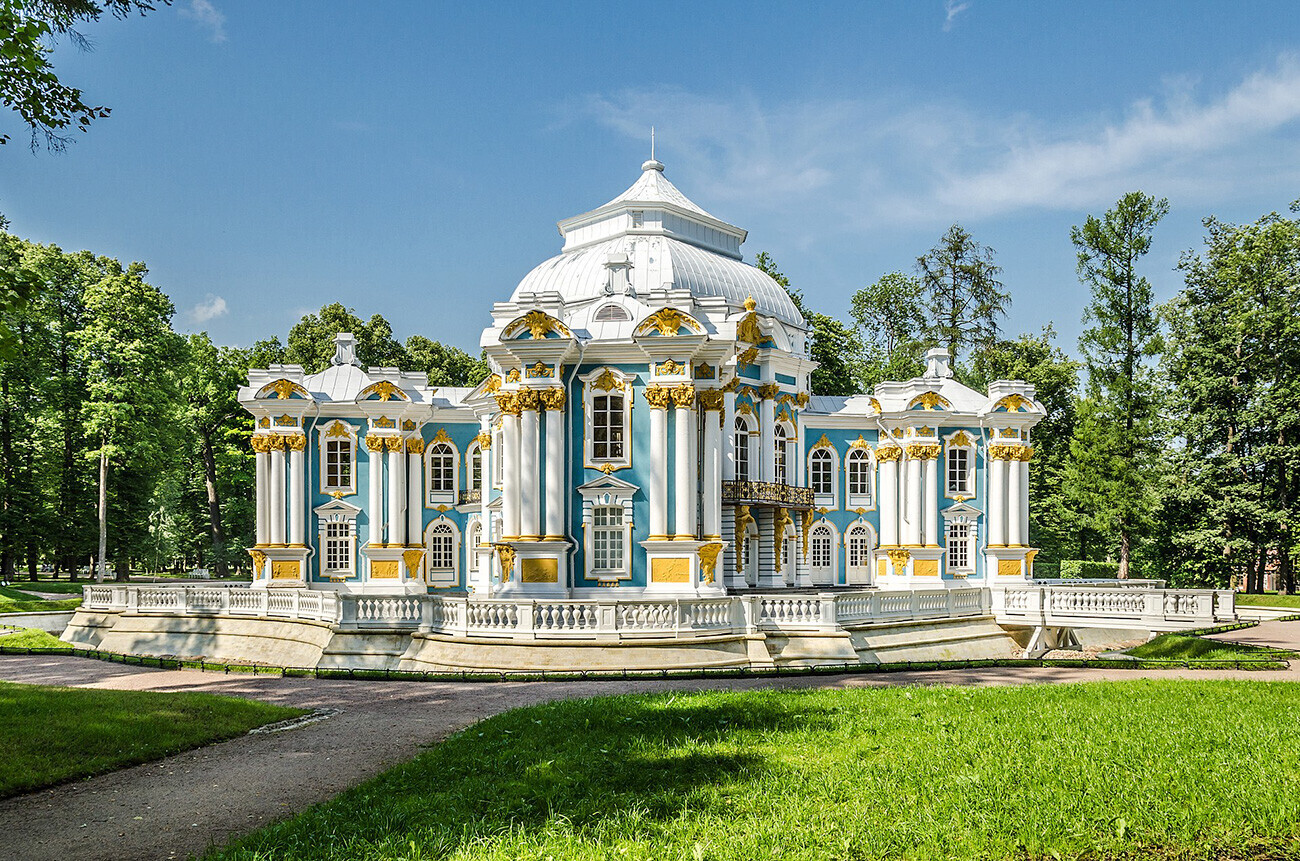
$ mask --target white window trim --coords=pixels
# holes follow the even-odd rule
[[[323,427],[317,427],[318,469],[318,485],[320,494],[329,496],[337,492],[342,496],[354,495],[357,491],[358,439],[359,427],[337,419],[327,422]],[[351,482],[349,486],[326,486],[326,442],[332,439],[345,439],[351,443],[351,467],[350,474]],[[336,425],[340,425],[347,430],[346,437],[327,437],[325,433]]]
[[[844,559],[845,583],[852,585],[864,585],[853,580],[849,542],[854,533],[859,530],[865,532],[867,539],[867,546],[865,556],[865,564],[855,567],[859,570],[865,572],[865,584],[872,584],[875,580],[875,551],[879,547],[876,531],[866,520],[858,519],[849,524],[843,531],[841,542],[844,553]]]
[[[471,517],[468,521],[465,532],[466,538],[463,544],[465,570],[473,575],[480,571],[478,546],[481,540],[483,526],[479,518]]]
[[[807,457],[806,472],[808,486],[812,487],[813,465],[813,456],[818,452],[826,452],[830,459],[830,478],[831,490],[830,494],[815,494],[815,503],[818,508],[823,507],[833,509],[839,509],[840,459],[838,451],[832,446],[823,445],[810,450]]]
[[[846,499],[845,508],[851,510],[875,510],[877,503],[877,492],[876,465],[874,456],[870,448],[851,448],[844,458],[844,480]],[[868,497],[864,499],[862,495],[852,493],[849,475],[849,468],[851,461],[859,458],[865,460],[868,486]],[[853,452],[862,453],[855,456]]]
[[[317,520],[317,547],[319,562],[319,576],[321,580],[332,581],[347,579],[356,579],[358,575],[358,549],[356,520],[361,510],[356,506],[333,500],[313,509]],[[334,573],[326,569],[326,526],[330,523],[341,523],[347,525],[350,542],[350,559],[351,567],[347,569],[333,569]]]
[[[610,469],[617,470],[631,467],[633,446],[632,433],[632,412],[634,405],[633,389],[634,375],[625,373],[614,367],[602,366],[579,378],[583,383],[583,452],[584,468],[596,470]],[[593,424],[594,397],[616,393],[623,398],[623,457],[596,459],[593,452],[594,435]],[[607,372],[622,384],[622,389],[614,388],[609,390],[597,389],[594,383]]]
[[[796,429],[790,422],[779,421],[773,424],[773,450],[767,454],[772,458],[774,482],[778,484],[797,485],[798,481],[798,464],[796,444],[798,440]],[[786,435],[784,443],[785,450],[784,454],[785,468],[784,483],[781,479],[776,468],[777,440],[776,431],[777,427],[783,429]]]
[[[464,479],[461,486],[470,491],[474,490],[472,470],[473,464],[473,459],[476,453],[480,458],[480,476],[481,482],[479,488],[480,494],[486,494],[486,460],[483,456],[483,450],[478,442],[473,442],[467,447],[464,458]]]
[[[818,531],[824,530],[828,531],[830,556],[829,565],[831,580],[830,585],[839,585],[839,563],[841,539],[838,530],[832,521],[822,518],[811,524],[809,532],[809,555],[806,561],[810,579],[815,569],[812,563],[812,542]]]
[[[458,584],[461,567],[460,556],[462,544],[461,533],[454,521],[444,515],[427,524],[424,531],[423,538],[425,552],[421,561],[421,578],[430,586],[438,588],[454,587]],[[453,545],[451,555],[452,565],[451,569],[430,569],[430,539],[434,528],[444,524],[450,527]]]
[[[758,447],[756,438],[758,434],[754,429],[754,423],[749,416],[742,413],[736,413],[731,433],[730,444],[732,448],[732,458],[736,481],[754,481],[755,453]],[[734,424],[744,424],[746,437],[746,476],[742,479],[740,475],[740,462],[737,455],[736,436],[740,433]]]
[[[977,494],[977,477],[975,465],[976,457],[976,451],[974,443],[975,437],[970,431],[957,431],[944,438],[943,467],[942,480],[945,498],[967,500],[974,499]],[[967,451],[967,493],[950,493],[948,482],[948,452],[955,449],[963,449]],[[954,445],[952,441],[959,433],[964,433],[972,442],[968,445]]]
[[[584,575],[586,579],[601,582],[630,580],[632,576],[633,497],[639,488],[617,479],[604,480],[598,479],[589,486],[579,487],[578,491],[582,497],[582,517],[584,564]],[[621,506],[623,510],[623,568],[596,571],[593,566],[595,556],[594,549],[594,509],[598,507],[612,507]]]
[[[976,575],[979,528],[979,520],[982,512],[966,503],[959,502],[940,511],[944,520],[943,534],[944,544],[944,568],[955,577],[962,579]],[[967,566],[959,569],[948,567],[948,544],[949,526],[953,523],[966,523],[970,528],[967,540]]]
[[[460,490],[462,486],[460,473],[461,465],[461,459],[459,450],[455,444],[449,440],[426,441],[422,463],[424,484],[426,489],[425,495],[425,509],[434,509],[441,505],[453,506],[457,504]],[[452,469],[453,487],[451,491],[434,491],[430,473],[431,460],[434,450],[440,445],[445,445],[449,447],[452,453]]]

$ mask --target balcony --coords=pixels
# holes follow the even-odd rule
[[[458,495],[458,505],[468,505],[479,504],[481,501],[481,491],[476,489],[474,490],[461,490]]]
[[[722,501],[726,503],[748,505],[761,505],[800,509],[811,509],[814,505],[814,494],[812,488],[775,483],[751,481],[722,481]]]

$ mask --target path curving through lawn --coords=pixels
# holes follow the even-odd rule
[[[0,679],[24,683],[155,691],[205,691],[312,709],[337,709],[331,718],[286,732],[250,735],[122,771],[0,802],[0,820],[5,823],[4,852],[14,859],[156,859],[187,858],[330,797],[404,760],[473,722],[511,708],[554,700],[624,693],[675,690],[781,688],[846,688],[946,684],[986,686],[1145,678],[1201,678],[1300,681],[1300,661],[1287,671],[1102,670],[1065,667],[1012,667],[789,678],[475,683],[323,680],[146,669],[64,656],[0,656]],[[1266,622],[1219,637],[1300,651],[1300,622]]]

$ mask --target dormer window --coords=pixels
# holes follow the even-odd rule
[[[631,217],[631,227],[635,229],[642,228],[644,225],[644,211],[633,211],[630,213]]]
[[[621,306],[613,304],[609,304],[598,309],[593,319],[597,322],[624,322],[631,319],[629,314],[626,309]]]

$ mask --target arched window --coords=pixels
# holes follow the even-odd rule
[[[737,481],[745,482],[750,480],[750,446],[749,442],[750,436],[748,424],[743,418],[737,416],[735,424],[735,477]]]
[[[865,449],[855,448],[850,451],[846,459],[846,478],[849,508],[870,508],[872,504],[872,466],[869,454]]]
[[[619,460],[624,457],[623,420],[623,396],[619,394],[604,394],[593,397],[592,422],[592,451],[593,459],[598,461]]]
[[[833,496],[833,460],[831,452],[824,448],[812,450],[809,460],[809,482],[814,494],[818,496],[829,497]]]
[[[784,425],[779,424],[774,427],[774,481],[778,484],[787,484],[787,461],[787,449],[788,435]]]
[[[814,528],[810,537],[810,555],[809,562],[811,567],[815,569],[829,569],[831,565],[831,557],[832,539],[830,529],[823,524]]]
[[[871,570],[873,542],[871,530],[864,524],[859,522],[851,526],[846,533],[845,541],[846,551],[846,570],[848,585],[863,585],[871,583]]]
[[[951,498],[965,499],[975,496],[974,441],[966,431],[959,431],[946,439],[945,472],[945,495]]]
[[[430,447],[428,457],[429,481],[429,492],[432,500],[455,492],[455,453],[451,446],[445,443],[440,443]]]
[[[454,572],[455,564],[455,535],[451,526],[444,522],[431,525],[427,535],[427,564],[431,580],[438,574],[444,575],[440,579],[444,579],[446,574]]]
[[[477,492],[481,493],[483,489],[483,453],[481,447],[476,444],[469,450],[467,468],[467,488],[472,493]]]
[[[470,524],[467,530],[466,546],[467,566],[467,570],[471,572],[477,572],[479,569],[479,557],[478,546],[480,542],[481,526],[479,522],[475,521]]]
[[[623,307],[613,304],[610,304],[600,307],[592,319],[597,322],[621,322],[630,320],[629,314]]]

